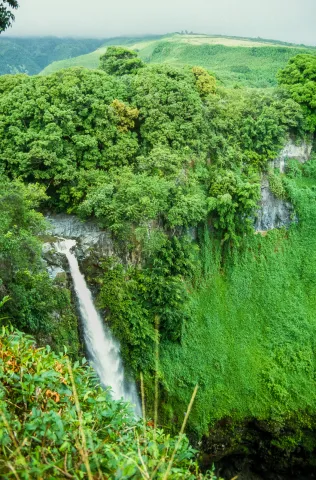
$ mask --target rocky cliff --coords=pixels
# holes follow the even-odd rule
[[[287,227],[294,221],[298,220],[296,216],[292,205],[287,201],[276,197],[271,191],[267,176],[263,175],[261,186],[261,197],[257,214],[257,218],[255,224],[255,230],[258,232],[264,232],[276,228]],[[297,145],[291,138],[289,140],[276,159],[272,161],[270,166],[281,173],[285,173],[288,160],[294,159],[304,164],[310,157],[312,149],[312,143],[311,139],[302,141]]]

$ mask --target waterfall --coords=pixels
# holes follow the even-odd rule
[[[120,346],[102,320],[94,305],[92,295],[79,268],[78,262],[72,250],[76,244],[76,240],[62,239],[55,244],[57,251],[64,254],[68,260],[75,291],[78,301],[81,319],[83,324],[84,338],[88,355],[92,365],[100,379],[101,384],[105,387],[110,386],[112,389],[112,397],[117,400],[122,398],[135,406],[135,413],[140,416],[141,410],[135,383],[131,381],[127,381],[124,374],[124,370],[120,353]]]

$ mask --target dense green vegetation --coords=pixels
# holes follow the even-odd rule
[[[32,480],[36,478],[55,479],[111,478],[116,479],[188,479],[201,478],[217,480],[211,473],[204,476],[198,473],[198,467],[194,461],[195,451],[188,445],[187,437],[172,438],[159,429],[155,429],[134,419],[129,406],[123,403],[112,401],[109,390],[104,390],[98,385],[93,373],[84,360],[71,365],[67,357],[54,355],[49,348],[35,349],[33,339],[10,328],[2,328],[0,339],[1,354],[0,367],[0,474],[3,479],[19,478],[24,480]]]
[[[281,89],[267,90],[224,88],[204,67],[148,65],[120,46],[106,50],[98,71],[72,67],[47,76],[31,77],[24,75],[0,77],[0,161],[3,186],[0,190],[1,240],[1,294],[12,297],[4,306],[14,325],[29,332],[57,331],[53,313],[61,310],[61,331],[68,332],[73,324],[71,303],[67,289],[49,280],[40,261],[39,242],[35,237],[44,230],[38,208],[71,212],[83,218],[94,218],[112,234],[117,256],[92,261],[90,280],[94,284],[99,307],[108,313],[106,320],[121,343],[124,362],[136,378],[143,371],[150,415],[154,414],[155,338],[160,338],[160,365],[158,371],[161,399],[160,422],[177,432],[195,385],[200,384],[199,393],[189,421],[190,431],[198,440],[226,416],[236,423],[250,417],[267,423],[278,431],[290,423],[291,432],[283,442],[278,433],[271,441],[287,456],[298,446],[310,452],[316,447],[313,435],[305,435],[313,426],[315,397],[312,383],[315,375],[315,246],[315,159],[303,166],[294,161],[288,163],[286,176],[271,172],[270,160],[274,160],[290,136],[298,141],[314,136],[315,104],[314,100],[315,56],[299,55],[279,75]],[[268,174],[274,192],[293,203],[300,222],[287,230],[271,231],[266,236],[254,235],[253,228],[262,174]],[[129,455],[136,455],[129,432],[126,447]],[[294,82],[289,81],[295,68],[301,72]],[[77,450],[68,467],[76,469]],[[100,433],[92,442],[103,441]],[[21,255],[21,243],[28,255]],[[52,342],[56,350],[61,344]]]
[[[289,230],[282,229],[269,232],[266,236],[250,235],[244,238],[239,248],[235,248],[226,255],[224,267],[221,261],[220,242],[209,239],[208,230],[201,231],[203,243],[203,265],[206,275],[200,286],[191,295],[191,321],[187,323],[180,345],[167,343],[161,351],[163,376],[169,405],[176,405],[176,412],[184,408],[190,388],[196,381],[201,387],[192,418],[192,424],[207,432],[208,426],[215,421],[233,414],[235,418],[272,419],[281,423],[292,417],[295,424],[303,413],[314,414],[315,392],[313,385],[316,368],[315,357],[315,333],[316,281],[315,272],[316,230],[315,160],[303,168],[298,164],[295,178],[284,178],[285,188],[297,211],[300,221]]]
[[[280,71],[278,76],[279,82],[282,85],[290,92],[292,98],[302,106],[304,110],[311,129],[316,128],[316,116],[315,112],[316,102],[316,55],[299,55],[290,60],[288,65],[284,70]]]
[[[0,194],[0,296],[11,298],[5,305],[3,312],[8,318],[14,319],[14,324],[19,328],[27,332],[36,334],[38,340],[41,344],[49,342],[57,350],[62,351],[64,346],[67,346],[71,355],[78,355],[79,343],[77,328],[72,328],[78,324],[70,300],[70,291],[62,285],[53,284],[45,270],[41,254],[41,243],[37,235],[45,233],[46,226],[42,216],[35,210],[46,197],[44,190],[39,185],[33,184],[24,185],[20,182],[9,182],[5,177],[1,177]]]
[[[138,69],[144,67],[143,63],[137,55],[137,53],[126,48],[122,47],[117,47],[111,46],[107,48],[106,53],[100,57],[100,68],[110,75],[122,76],[123,75],[136,73]]]
[[[246,39],[235,37],[215,37],[204,35],[181,35],[177,34],[172,36],[166,36],[159,39],[129,39],[128,47],[137,51],[140,58],[147,63],[174,65],[181,67],[187,65],[204,67],[214,73],[219,80],[227,86],[237,85],[264,88],[277,86],[276,77],[278,71],[286,65],[289,59],[300,53],[315,53],[315,48],[288,44],[272,41],[264,41],[260,39]],[[80,57],[53,63],[46,68],[42,73],[46,75],[71,66],[80,66],[93,69],[98,68],[100,55],[106,51],[106,45],[104,48]],[[122,40],[121,45],[126,44]]]

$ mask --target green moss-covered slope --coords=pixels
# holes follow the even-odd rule
[[[316,202],[315,191],[301,181],[299,189],[295,183],[295,193],[299,198],[298,203],[300,223],[287,230],[283,229],[267,232],[266,236],[254,235],[244,239],[240,248],[228,254],[222,265],[219,261],[218,244],[209,239],[206,245],[208,275],[200,287],[191,293],[192,309],[192,320],[188,322],[180,345],[164,344],[161,350],[162,366],[167,392],[178,403],[180,399],[184,400],[192,384],[199,383],[201,387],[192,419],[202,432],[207,430],[207,424],[228,415],[237,419],[249,417],[278,419],[302,410],[312,411],[316,404],[314,382],[316,371],[315,345],[316,331],[316,255]]]

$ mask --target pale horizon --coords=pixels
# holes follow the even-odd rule
[[[154,3],[137,0],[130,2],[126,0],[118,0],[111,5],[102,0],[90,0],[88,9],[85,3],[74,0],[56,0],[52,3],[48,0],[22,0],[20,7],[15,13],[16,19],[12,27],[5,32],[1,37],[49,37],[53,36],[61,38],[105,38],[171,34],[185,30],[199,34],[246,37],[267,39],[307,45],[316,45],[315,21],[316,17],[316,0],[266,0],[264,4],[261,0],[221,0],[220,4],[207,0],[162,0],[158,3]]]

